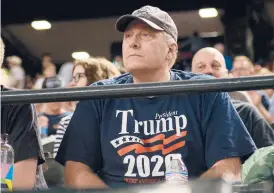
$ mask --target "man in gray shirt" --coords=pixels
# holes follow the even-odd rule
[[[269,146],[274,144],[274,131],[265,119],[261,115],[254,106],[246,102],[242,102],[245,100],[238,100],[243,97],[237,92],[230,92],[231,100],[234,106],[242,120],[249,132],[255,143],[258,148]],[[192,63],[192,72],[211,75],[217,78],[223,78],[228,77],[228,72],[225,65],[225,61],[223,55],[217,50],[213,48],[204,48],[198,51],[193,58]]]

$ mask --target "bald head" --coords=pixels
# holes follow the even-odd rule
[[[227,68],[226,70],[225,60],[222,54],[217,50],[211,47],[207,47],[200,50],[194,55],[192,62],[192,72],[196,73],[207,74],[214,76],[217,78],[222,78],[227,77],[228,73]]]

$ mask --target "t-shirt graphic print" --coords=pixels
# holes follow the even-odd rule
[[[124,181],[130,183],[148,183],[162,181],[164,178],[166,165],[171,161],[173,153],[179,150],[185,146],[185,138],[187,134],[186,128],[187,124],[187,119],[185,115],[178,115],[178,111],[170,111],[161,114],[157,113],[149,120],[139,121],[134,118],[134,109],[122,111],[118,109],[116,112],[117,118],[121,120],[121,126],[118,137],[110,141],[112,146],[120,157],[123,159],[123,163],[126,169],[124,176]],[[132,129],[128,129],[128,124]],[[150,101],[154,99],[146,99]],[[129,124],[130,120],[133,124]]]

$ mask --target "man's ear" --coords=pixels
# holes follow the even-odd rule
[[[172,61],[172,65],[171,63],[172,66],[175,61],[177,57],[178,49],[178,48],[177,44],[173,43],[174,44],[170,44],[168,50],[167,56],[167,60]]]
[[[170,44],[169,47],[169,52],[172,56],[177,55],[178,51],[178,45],[174,43],[172,44]]]

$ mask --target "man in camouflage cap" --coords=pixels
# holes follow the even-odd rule
[[[221,177],[227,173],[235,180],[240,180],[241,163],[240,158],[245,157],[254,151],[255,145],[231,103],[227,93],[196,93],[187,95],[153,96],[141,98],[110,99],[83,101],[79,102],[63,139],[56,157],[57,161],[66,166],[65,175],[67,185],[79,188],[95,188],[120,187],[124,185],[146,183],[156,183],[165,180],[166,166],[170,165],[170,160],[181,154],[190,178],[198,177],[213,178]],[[207,78],[207,76],[180,71],[171,70],[177,55],[177,38],[178,34],[176,26],[169,14],[156,7],[144,6],[131,14],[120,17],[116,24],[117,30],[123,32],[123,61],[125,69],[129,72],[116,78],[97,82],[92,85],[99,85],[134,84],[152,82],[161,82]],[[183,180],[188,177],[184,174]]]

